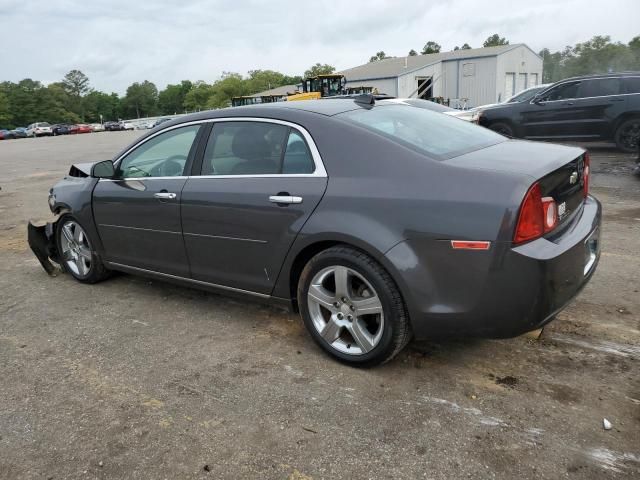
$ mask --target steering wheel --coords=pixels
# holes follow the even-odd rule
[[[175,176],[179,176],[183,173],[185,164],[186,164],[187,157],[183,155],[175,155],[168,158],[159,165],[157,169],[159,176],[168,177]]]

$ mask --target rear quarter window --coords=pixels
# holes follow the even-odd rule
[[[390,105],[349,111],[336,116],[345,121],[362,127],[436,159],[446,159],[506,141],[506,138],[490,130],[448,115],[405,105]]]

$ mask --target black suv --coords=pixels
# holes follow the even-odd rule
[[[501,104],[483,109],[479,114],[478,124],[508,136],[532,139],[591,141],[614,141],[620,150],[627,152],[638,151],[640,139],[640,72],[593,75],[563,79],[539,93],[529,102]]]

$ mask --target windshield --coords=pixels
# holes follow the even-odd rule
[[[402,105],[389,105],[387,106],[378,106],[368,109],[358,109],[342,113],[337,116],[348,122],[359,125],[369,130],[380,134],[392,140],[433,157],[442,159],[449,158],[505,141],[504,137],[490,130],[445,114],[435,112],[425,109]]]

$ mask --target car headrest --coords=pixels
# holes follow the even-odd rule
[[[266,129],[258,124],[244,127],[237,132],[234,136],[231,148],[233,155],[239,158],[247,160],[258,160],[264,158],[266,154],[270,151],[270,146],[265,137]]]

